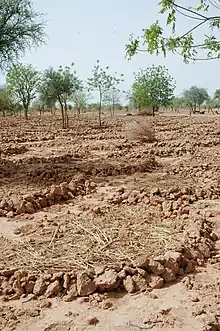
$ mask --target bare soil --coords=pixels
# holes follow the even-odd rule
[[[20,116],[1,118],[0,139],[0,293],[0,330],[15,331],[119,330],[220,330],[220,273],[219,231],[220,213],[220,118],[215,115],[197,115],[192,117],[177,115],[160,115],[155,118],[119,115],[111,119],[105,114],[103,127],[99,128],[94,114],[85,114],[79,119],[71,116],[69,130],[61,130],[61,121],[58,115],[45,114],[41,116],[32,115],[26,123]],[[136,121],[141,123],[141,137],[128,134],[128,128],[133,126]],[[154,139],[143,139],[144,124],[154,132]]]

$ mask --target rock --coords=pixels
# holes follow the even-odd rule
[[[118,274],[118,279],[122,280],[123,279],[127,277],[125,276],[127,276],[125,271],[123,268]]]
[[[90,279],[87,273],[86,272],[82,272],[77,274],[77,289],[79,296],[87,296],[93,293],[94,293],[97,288],[97,287],[94,281]]]
[[[35,283],[34,281],[28,281],[25,287],[25,292],[26,294],[30,294],[34,292],[33,291]]]
[[[95,279],[95,283],[98,289],[99,288],[101,290],[113,289],[116,288],[118,278],[117,275],[116,271],[112,269],[108,269],[110,270],[104,270],[106,271]]]
[[[46,298],[49,298],[53,296],[58,294],[61,290],[61,286],[59,281],[57,280],[53,282],[47,287],[47,289],[45,293]]]
[[[62,196],[62,188],[61,190],[60,186],[52,186],[51,189],[51,193],[55,196]]]
[[[14,212],[12,211],[10,211],[5,215],[9,218],[13,218],[14,216]]]
[[[32,203],[28,201],[25,203],[25,211],[26,213],[30,213],[31,214],[35,212],[35,209]]]
[[[39,307],[42,308],[50,308],[52,304],[50,300],[44,300],[40,303]]]
[[[76,289],[76,284],[73,284],[71,287],[70,291],[68,293],[64,298],[65,303],[66,302],[70,302],[74,300],[78,296],[77,287]]]
[[[150,270],[151,270],[153,274],[158,275],[158,276],[162,274],[165,270],[164,266],[159,262],[152,260],[150,261],[148,266]]]
[[[147,284],[148,286],[146,279],[142,276],[139,274],[132,276],[132,278],[135,284],[135,290],[138,291],[143,291],[147,289]]]
[[[126,273],[130,275],[134,275],[138,273],[137,270],[138,269],[135,269],[129,266],[125,266],[123,269]]]
[[[160,276],[166,281],[164,282],[170,283],[176,280],[176,277],[174,273],[170,269],[166,268],[165,272]]]
[[[24,214],[25,212],[25,202],[24,201],[20,203],[16,211],[17,215]]]
[[[160,189],[156,187],[152,189],[150,193],[153,195],[159,195],[160,193]]]
[[[38,201],[42,208],[44,208],[48,206],[48,202],[46,198],[42,197],[39,197]]]
[[[147,258],[143,256],[141,257],[140,257],[135,261],[135,265],[133,266],[137,267],[142,268],[147,268],[149,263],[149,258]]]
[[[107,300],[107,301],[102,302],[102,309],[106,310],[111,308],[113,306],[112,302],[111,302]]]
[[[47,288],[47,284],[44,279],[40,278],[35,282],[35,283],[33,291],[33,295],[34,294],[38,296],[42,295],[46,289]]]
[[[67,291],[69,289],[71,280],[71,277],[69,273],[65,273],[63,277],[63,286]]]
[[[164,283],[163,277],[162,279],[161,277],[154,275],[148,275],[147,280],[148,285],[153,289],[159,289],[163,287]]]
[[[188,274],[194,272],[195,270],[195,264],[191,261],[190,260],[187,264],[187,265],[184,271],[186,271],[184,272]]]
[[[18,294],[19,298],[24,292],[24,290],[21,286],[21,283],[19,279],[16,279],[13,284],[13,288],[17,296]]]
[[[0,276],[6,277],[10,277],[14,275],[14,273],[18,270],[16,269],[7,269],[9,270],[4,270],[0,271]]]
[[[135,284],[131,276],[129,275],[123,280],[123,284],[125,289],[128,293],[132,293],[135,292]]]
[[[179,264],[180,266],[182,256],[181,253],[169,251],[164,254],[164,256],[165,260],[164,265],[166,268],[171,269],[174,274],[177,274],[179,271]]]
[[[94,325],[94,326],[98,324],[99,322],[99,320],[95,317],[89,317],[88,320],[87,319],[89,325]]]

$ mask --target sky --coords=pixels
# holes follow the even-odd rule
[[[40,70],[44,70],[50,66],[57,67],[60,65],[69,65],[74,62],[77,73],[80,78],[84,80],[91,76],[93,67],[98,59],[102,67],[110,66],[110,73],[118,72],[124,74],[124,81],[121,88],[128,91],[133,81],[133,73],[140,69],[145,69],[153,64],[158,65],[165,65],[175,80],[177,85],[175,94],[180,95],[183,90],[188,88],[193,85],[207,88],[211,95],[220,85],[220,60],[210,61],[205,61],[188,64],[184,64],[182,58],[177,55],[170,54],[165,60],[162,56],[153,56],[146,53],[141,53],[133,57],[131,61],[125,58],[125,46],[128,41],[130,34],[139,35],[142,33],[142,29],[148,27],[157,19],[161,20],[159,13],[158,0],[92,0],[33,0],[34,10],[44,13],[47,23],[46,32],[48,36],[47,44],[40,47],[27,53],[20,61],[24,63],[30,63]],[[190,26],[188,21],[178,16],[178,21],[179,31],[184,31]],[[204,35],[205,30],[201,30],[198,34],[199,37]],[[4,76],[0,75],[0,83],[4,82]],[[179,3],[186,4],[186,0],[179,0]],[[191,0],[191,2],[198,3],[198,0]]]

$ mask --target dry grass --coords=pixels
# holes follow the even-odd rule
[[[8,250],[3,249],[0,261],[1,266],[3,262],[5,267],[14,267],[25,268],[33,270],[44,270],[48,269],[59,270],[81,269],[97,265],[113,264],[123,262],[131,263],[139,256],[143,255],[148,256],[165,252],[168,248],[179,241],[181,237],[181,230],[177,231],[175,221],[171,221],[166,223],[162,223],[160,217],[153,216],[143,207],[139,206],[125,207],[114,207],[103,216],[94,217],[90,214],[86,216],[80,217],[73,215],[66,215],[45,223],[35,223],[23,227],[24,236],[21,243],[13,246],[13,253],[7,244]]]
[[[149,124],[145,123],[135,122],[131,122],[126,126],[126,130],[125,128],[127,138],[133,140],[138,140],[142,142],[146,142],[150,143],[155,141],[155,135],[154,131],[150,126]]]

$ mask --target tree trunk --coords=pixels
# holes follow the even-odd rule
[[[28,108],[26,107],[24,107],[24,112],[25,120],[28,120]]]
[[[100,90],[100,94],[99,109],[99,125],[101,128],[102,124],[101,116],[102,102],[102,95]]]
[[[62,121],[62,128],[65,129],[65,120],[64,109],[63,104],[60,99],[59,102],[61,107]]]
[[[65,128],[68,128],[69,126],[68,110],[67,104],[65,100],[64,104],[64,108],[65,122]]]

